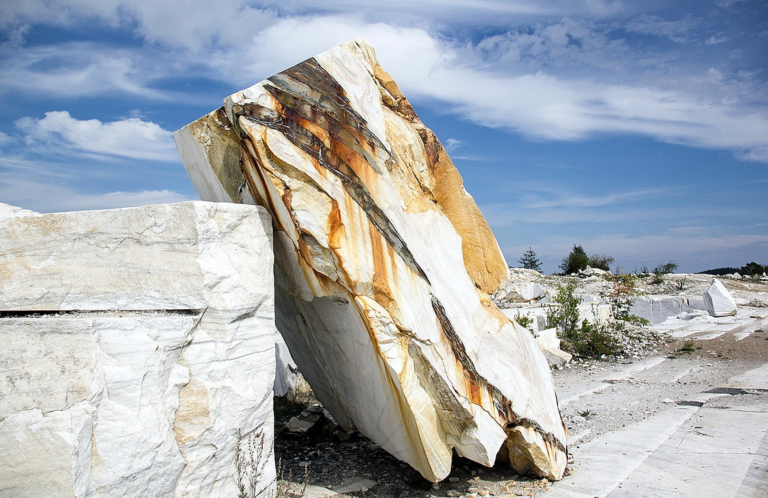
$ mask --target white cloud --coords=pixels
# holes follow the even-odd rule
[[[503,34],[486,37],[476,44],[476,48],[483,58],[497,67],[503,67],[517,72],[521,70],[536,71],[549,67],[580,67],[585,65],[591,68],[609,69],[616,70],[627,64],[626,59],[630,52],[623,40],[609,37],[604,30],[597,29],[592,22],[582,19],[565,18],[560,22],[536,25],[534,29],[511,30]]]
[[[516,77],[505,77],[457,67],[443,67],[433,71],[423,79],[406,79],[407,89],[422,96],[436,98],[454,105],[455,112],[485,126],[513,129],[534,138],[557,140],[577,140],[604,133],[646,135],[662,141],[702,147],[752,150],[768,145],[768,113],[761,107],[742,107],[701,101],[690,95],[659,89],[595,83],[583,80],[565,80],[541,73]]]
[[[523,209],[535,209],[557,207],[570,209],[573,208],[580,208],[599,207],[659,197],[667,191],[663,189],[646,189],[608,194],[597,196],[589,196],[570,192],[566,192],[554,189],[541,189],[523,197]]]
[[[171,132],[163,129],[159,125],[136,118],[130,118],[118,121],[104,123],[96,119],[86,120],[74,119],[66,110],[46,112],[44,119],[23,118],[17,121],[17,126],[26,133],[28,142],[33,145],[40,144],[49,147],[63,147],[72,151],[143,160],[168,161],[178,161],[178,157],[173,141]]]
[[[1,132],[0,133],[0,147],[2,147],[11,143],[14,141],[14,138],[5,133]]]
[[[667,20],[659,16],[643,15],[628,23],[625,27],[628,31],[668,38],[673,41],[680,43],[687,42],[701,23],[698,19],[687,17],[677,20]]]
[[[350,0],[340,0],[322,5],[325,12],[357,11],[359,13],[278,17],[277,12],[306,12],[310,4],[300,0],[268,9],[252,7],[237,0],[216,4],[199,0],[183,9],[184,17],[169,23],[169,15],[180,11],[176,0],[167,5],[146,1],[128,3],[115,0],[95,4],[85,0],[53,1],[62,13],[53,15],[31,7],[5,7],[9,16],[17,20],[36,19],[51,22],[74,22],[76,12],[96,16],[110,23],[133,23],[146,40],[200,51],[195,55],[182,51],[164,53],[179,57],[178,70],[208,75],[244,87],[340,43],[362,36],[373,43],[383,64],[411,99],[438,103],[442,109],[485,126],[508,129],[538,140],[584,140],[600,134],[626,134],[648,136],[662,141],[700,147],[730,149],[746,160],[764,161],[764,148],[768,146],[768,107],[765,93],[755,76],[710,66],[698,73],[665,67],[666,74],[653,69],[666,56],[641,52],[608,34],[612,28],[570,18],[537,25],[529,31],[513,30],[472,44],[441,36],[435,27],[443,13],[433,2],[403,10],[423,20],[426,12],[436,13],[435,20],[418,27],[370,21],[371,14],[360,13]],[[171,74],[176,69],[138,59],[131,51],[117,52],[82,45],[88,58],[50,69],[53,60],[64,53],[78,52],[74,45],[27,49],[0,70],[0,87],[18,91],[27,88],[46,93],[79,95],[115,89],[156,99],[165,95],[148,88],[153,77]],[[503,1],[506,11],[544,11],[606,13],[622,8],[618,2],[584,1],[571,8],[559,1],[540,3]],[[650,16],[639,16],[630,25],[630,29],[681,39],[696,29],[698,21],[688,17],[676,22]],[[445,3],[444,11],[471,13],[492,11],[502,4],[489,0],[469,8],[458,2]],[[107,147],[96,150],[105,154],[122,148]],[[88,149],[82,140],[77,147]]]
[[[743,157],[758,157],[752,151],[768,145],[768,113],[765,105],[743,105],[741,99],[715,103],[687,91],[617,83],[598,82],[585,77],[560,77],[541,71],[534,74],[513,75],[482,66],[476,53],[435,37],[424,29],[393,26],[382,23],[369,24],[361,18],[352,16],[325,16],[285,19],[258,34],[247,52],[236,52],[220,59],[223,73],[237,74],[243,84],[250,84],[333,46],[356,37],[365,37],[376,47],[381,64],[395,79],[410,99],[439,102],[441,110],[451,112],[485,126],[510,129],[534,139],[557,140],[581,140],[602,134],[632,134],[652,137],[661,141],[699,147],[728,149],[742,151]],[[561,61],[571,56],[556,53],[555,45],[569,52],[568,36],[576,32],[584,41],[577,50],[583,51],[592,44],[595,53],[589,57],[608,58],[599,51],[618,52],[623,50],[591,32],[582,24],[564,22],[549,36],[543,28],[539,37],[555,40],[549,45],[538,40],[526,50],[537,51],[529,48],[537,44],[555,60]],[[478,51],[488,50],[488,46],[479,46]],[[520,40],[512,37],[511,41],[520,45]],[[255,61],[249,65],[242,60]]]
[[[162,66],[156,66],[138,55],[135,51],[99,46],[93,43],[73,42],[58,44],[54,46],[16,47],[0,47],[0,86],[0,93],[16,92],[75,97],[111,92],[118,92],[137,95],[148,98],[164,98],[164,93],[148,88],[146,84],[148,79],[166,74],[169,70]]]
[[[88,193],[63,185],[41,182],[13,176],[0,178],[0,202],[40,212],[53,212],[131,207],[144,205],[168,203],[195,200],[170,190],[141,191],[131,192]]]
[[[257,2],[245,0],[168,0],[160,2],[151,0],[26,0],[0,2],[0,28],[11,28],[30,23],[69,27],[97,22],[111,26],[129,26],[149,41],[161,43],[172,47],[184,47],[196,50],[214,44],[240,45],[259,31],[278,20],[278,13],[284,17],[303,15],[310,12],[326,15],[364,13],[367,20],[374,23],[378,21],[410,25],[417,25],[449,23],[471,25],[485,24],[504,26],[519,21],[521,17],[529,20],[537,18],[568,15],[609,16],[627,10],[621,0],[479,0],[472,2],[460,0],[394,0],[384,3],[377,0],[329,0],[319,3],[314,0],[265,0]]]
[[[737,153],[737,156],[742,160],[758,162],[763,162],[768,163],[768,146],[764,146],[760,147],[756,147],[752,149]]]
[[[465,142],[466,141],[453,138],[447,138],[443,143],[443,144],[448,152],[451,152],[455,150],[461,146],[465,143]]]

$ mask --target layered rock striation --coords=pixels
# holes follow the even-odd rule
[[[275,474],[272,452],[272,388],[274,377],[274,291],[271,217],[262,207],[196,202],[103,211],[39,214],[0,206],[0,400],[0,496],[27,497],[234,497],[244,485],[247,491],[272,496]],[[268,450],[251,454],[246,447],[260,443]]]
[[[275,238],[276,321],[296,361],[322,403],[341,424],[358,429],[395,456],[409,463],[428,479],[437,482],[450,473],[452,451],[490,467],[499,454],[516,469],[559,480],[566,466],[565,430],[558,411],[553,382],[546,361],[529,332],[510,321],[488,299],[507,275],[507,265],[489,228],[435,134],[423,125],[390,76],[379,66],[372,47],[358,39],[323,53],[225,99],[223,107],[179,130],[174,136],[185,166],[202,199],[263,205],[272,213]]]

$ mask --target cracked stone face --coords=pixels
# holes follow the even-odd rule
[[[197,202],[111,210],[42,214],[24,212],[0,204],[0,409],[0,496],[70,497],[74,496],[237,497],[241,477],[236,465],[238,445],[260,433],[268,447],[273,439],[272,387],[274,379],[273,257],[271,219],[264,209],[252,206]],[[267,489],[265,495],[274,490],[274,464],[271,452],[260,457],[259,466],[263,471],[257,484]]]
[[[224,106],[179,130],[174,137],[187,170],[203,200],[260,204],[272,213],[275,236],[276,321],[295,361],[323,404],[341,424],[358,429],[390,453],[413,466],[428,480],[440,481],[450,473],[452,451],[490,467],[501,454],[515,469],[558,480],[566,467],[565,436],[547,363],[530,334],[511,321],[491,303],[488,294],[496,291],[508,272],[496,240],[439,141],[421,122],[390,76],[379,65],[371,46],[359,39],[323,53],[225,99]]]

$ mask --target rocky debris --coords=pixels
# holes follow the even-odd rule
[[[600,277],[609,277],[612,275],[610,271],[603,270],[598,268],[593,268],[589,266],[582,270],[577,275],[583,278],[586,277],[591,277],[595,276]]]
[[[114,210],[8,216],[0,221],[0,334],[4,341],[0,353],[0,496],[82,496],[237,497],[240,482],[255,470],[252,483],[270,493],[275,472],[271,450],[274,328],[271,218],[263,208],[200,202]],[[259,451],[243,453],[243,473],[237,473],[238,446],[250,444]],[[0,204],[0,212],[13,211]]]
[[[572,360],[573,356],[570,354],[560,349],[560,340],[557,336],[557,332],[555,328],[551,328],[539,332],[536,338],[537,344],[544,354],[549,364],[556,367],[561,367]]]
[[[732,295],[718,279],[713,279],[712,283],[704,294],[704,300],[707,310],[711,316],[718,317],[731,316],[736,314],[737,310],[737,305]]]
[[[298,415],[291,418],[284,426],[283,435],[289,437],[301,437],[308,436],[316,438],[325,437],[340,441],[345,441],[356,435],[356,431],[348,430],[341,426],[335,421],[330,413],[319,405],[313,405],[303,411]]]
[[[430,483],[414,470],[360,434],[346,441],[336,441],[327,437],[314,438],[309,436],[299,439],[281,436],[276,438],[276,457],[282,462],[283,476],[281,483],[287,489],[294,490],[297,496],[312,497],[337,496],[345,484],[359,482],[358,488],[368,482],[377,483],[366,491],[345,491],[351,496],[375,496],[379,498],[398,498],[407,497],[430,498],[445,497],[450,490],[458,492],[460,496],[528,496],[530,492],[545,491],[550,485],[546,479],[534,479],[529,476],[522,476],[502,462],[489,468],[463,458],[456,459],[449,478],[440,483]],[[298,494],[306,483],[306,489],[303,495]]]
[[[510,286],[505,287],[503,291],[495,293],[496,299],[503,301],[510,301],[516,303],[525,303],[539,300],[546,295],[546,291],[537,282],[524,282],[522,283],[516,283]]]
[[[554,479],[561,478],[566,466],[565,432],[558,412],[549,366],[529,332],[506,319],[487,296],[496,291],[509,272],[494,237],[437,137],[423,125],[391,77],[379,66],[372,48],[363,39],[338,46],[225,99],[223,107],[176,132],[175,138],[187,171],[203,199],[261,204],[272,212],[275,230],[277,324],[297,364],[322,403],[344,427],[356,428],[433,482],[450,474],[453,451],[490,467],[503,445],[512,466]]]

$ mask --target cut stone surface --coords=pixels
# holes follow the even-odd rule
[[[704,299],[707,310],[711,315],[716,317],[731,316],[737,314],[737,305],[732,295],[718,279],[713,279],[712,283],[704,294]]]
[[[451,470],[452,451],[485,465],[494,465],[499,450],[516,469],[559,480],[566,466],[565,431],[558,410],[550,371],[530,332],[512,323],[489,299],[509,274],[495,238],[436,136],[423,125],[391,77],[379,66],[372,48],[363,40],[340,45],[225,99],[223,107],[176,132],[175,137],[182,159],[203,200],[261,204],[272,212],[275,230],[277,325],[301,371],[325,407],[342,426],[355,427],[433,482],[445,478]]]
[[[272,443],[272,387],[274,379],[274,336],[273,263],[271,218],[262,207],[196,202],[116,210],[43,214],[26,212],[0,219],[0,374],[0,496],[28,497],[71,497],[75,496],[232,497],[239,494],[236,456],[238,444],[259,438],[268,449]],[[261,475],[256,486],[271,494],[275,473],[272,452],[263,452],[258,465]]]

